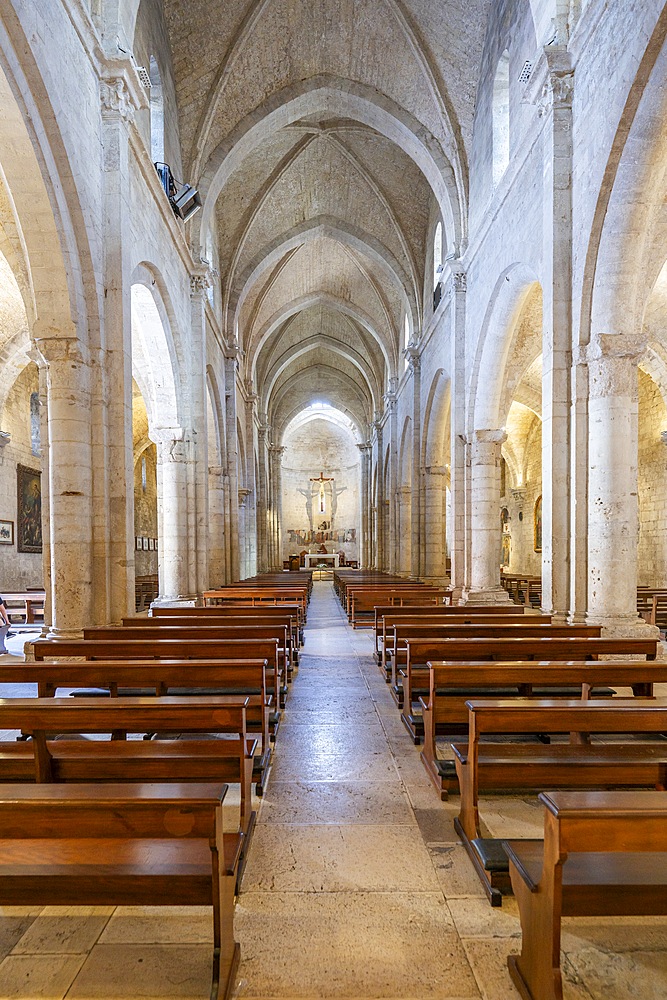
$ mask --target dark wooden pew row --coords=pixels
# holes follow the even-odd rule
[[[492,905],[501,905],[502,893],[510,890],[507,860],[499,841],[481,836],[478,800],[480,758],[506,770],[505,787],[509,787],[513,772],[516,787],[539,791],[547,787],[609,787],[665,784],[667,760],[667,746],[661,741],[656,744],[591,744],[584,742],[565,744],[530,744],[527,752],[508,751],[509,744],[480,743],[481,735],[494,734],[652,734],[667,732],[667,699],[603,699],[585,700],[516,698],[512,699],[472,699],[467,702],[469,713],[468,743],[453,746],[460,791],[460,813],[454,824]]]
[[[403,704],[402,675],[400,671],[407,663],[407,640],[422,638],[454,638],[521,635],[529,637],[545,634],[553,635],[600,636],[599,626],[571,626],[560,623],[553,623],[550,616],[520,614],[519,615],[485,616],[469,616],[467,620],[459,621],[458,616],[406,618],[389,619],[385,629],[383,652],[385,660],[385,670],[389,675],[392,693],[400,708]]]
[[[525,618],[523,610],[510,605],[500,605],[496,606],[480,605],[455,606],[431,604],[405,605],[397,609],[395,605],[375,605],[374,613],[375,654],[378,660],[378,664],[382,664],[382,652],[387,623],[382,620],[388,616],[394,620],[407,622],[408,618],[442,618],[447,621],[451,620],[461,623],[500,617],[511,620]],[[551,620],[550,616],[540,616],[540,620]]]
[[[269,715],[272,702],[266,686],[266,660],[209,660],[85,661],[56,660],[22,663],[0,664],[0,684],[37,683],[39,698],[53,697],[60,688],[79,689],[99,697],[107,689],[111,697],[143,696],[152,694],[185,696],[189,694],[242,697],[247,700],[246,721],[248,733],[257,738],[259,744],[254,755],[252,779],[255,783],[257,794],[261,797],[266,784],[271,756],[269,737]]]
[[[152,609],[151,617],[137,616],[123,618],[121,623],[130,625],[144,621],[154,622],[163,620],[167,618],[205,620],[210,617],[213,621],[229,618],[236,620],[247,618],[255,618],[259,621],[266,619],[271,622],[285,618],[290,620],[295,638],[295,646],[302,645],[304,640],[303,631],[299,624],[299,605],[288,605],[274,606],[269,607],[234,605],[229,606],[221,605],[206,608],[202,607],[172,608],[162,607]]]
[[[368,589],[352,587],[347,588],[346,597],[346,611],[348,619],[354,628],[374,626],[375,617],[375,606],[380,605],[390,605],[396,607],[404,607],[413,604],[423,604],[432,601],[435,606],[445,605],[449,600],[449,592],[443,589],[428,588],[424,584],[399,588],[372,588]]]
[[[333,571],[333,588],[344,608],[346,604],[345,594],[347,586],[373,585],[377,583],[381,586],[393,583],[399,586],[408,583],[419,583],[420,581],[413,579],[377,571],[363,570],[352,570],[340,568]]]
[[[133,660],[156,659],[184,660],[195,659],[222,659],[237,660],[243,658],[268,660],[267,684],[269,693],[273,695],[277,707],[284,707],[285,688],[280,663],[277,640],[226,639],[223,643],[212,639],[191,639],[186,642],[174,639],[147,638],[131,639],[88,640],[42,639],[35,640],[31,645],[36,660],[81,657],[89,660],[100,659],[129,659]],[[279,720],[273,718],[274,734]]]
[[[439,759],[437,753],[437,736],[447,736],[450,740],[468,732],[468,711],[466,703],[472,697],[555,697],[584,698],[593,693],[604,697],[608,687],[632,687],[635,697],[651,697],[654,683],[667,683],[667,661],[648,660],[638,661],[605,661],[550,662],[536,661],[491,663],[454,662],[450,663],[435,662],[429,664],[430,677],[429,694],[420,699],[424,729],[424,742],[421,759],[430,778],[443,801],[453,792],[458,792],[458,781],[454,760]],[[503,765],[496,767],[490,761],[488,768],[483,749],[480,758],[479,781],[484,788],[503,788],[508,780],[515,786],[517,780]],[[518,744],[507,751],[519,761],[523,755],[531,758],[532,748]]]
[[[0,905],[39,907],[51,905],[87,906],[130,905],[155,906],[211,906],[213,914],[212,1000],[232,997],[240,954],[233,930],[236,873],[230,858],[222,805],[227,788],[219,783],[171,784],[0,785]]]
[[[562,1000],[561,953],[561,917],[566,916],[642,916],[667,914],[667,796],[662,792],[629,792],[625,791],[575,792],[548,791],[538,797],[545,807],[544,840],[539,842],[511,841],[503,843],[510,862],[511,882],[518,902],[522,931],[521,954],[508,956],[508,967],[513,981],[524,1000]]]
[[[199,623],[196,619],[185,625],[166,624],[171,619],[165,619],[165,624],[155,626],[151,629],[145,626],[96,626],[83,629],[83,640],[112,640],[116,639],[139,640],[181,640],[187,643],[193,640],[215,640],[223,644],[230,640],[278,640],[278,666],[286,684],[291,667],[291,635],[289,625],[284,623],[280,625],[258,625],[251,622],[238,625]]]
[[[407,655],[405,671],[401,671],[404,708],[420,707],[415,700],[428,693],[428,662],[433,661],[513,661],[532,660],[555,661],[597,660],[601,656],[634,656],[654,660],[657,654],[657,640],[616,637],[586,637],[558,636],[552,634],[547,637],[478,637],[451,639],[423,638],[406,640]]]
[[[307,619],[307,613],[308,593],[306,588],[274,590],[263,588],[230,587],[212,591],[205,591],[202,596],[205,607],[212,607],[230,605],[266,607],[296,604],[299,608],[300,626],[304,625]]]
[[[548,638],[552,640],[563,639],[599,639],[601,630],[599,626],[574,625],[546,622],[537,617],[534,622],[527,616],[518,624],[472,624],[457,626],[395,626],[395,644],[392,654],[392,673],[391,692],[402,712],[404,722],[412,736],[422,735],[421,716],[413,710],[419,697],[428,691],[428,661],[415,660],[415,643],[462,640],[482,641]],[[412,648],[412,654],[408,655],[408,648]]]

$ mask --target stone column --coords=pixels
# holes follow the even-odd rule
[[[191,423],[193,429],[194,461],[192,469],[194,498],[192,551],[194,555],[194,563],[191,573],[190,589],[199,594],[208,588],[209,576],[208,559],[209,537],[209,498],[206,363],[206,331],[205,306],[210,280],[208,273],[191,275],[190,282],[191,324],[191,345],[189,354],[190,376]]]
[[[41,502],[42,524],[42,570],[45,593],[44,618],[42,636],[46,637],[50,631],[53,613],[52,608],[53,595],[51,583],[51,557],[49,485],[50,480],[49,465],[49,436],[48,413],[47,368],[44,359],[37,349],[31,349],[30,356],[37,366],[39,373],[40,452],[42,492]]]
[[[398,421],[396,392],[398,379],[390,378],[388,390],[384,397],[385,405],[389,415],[389,438],[390,442],[389,457],[390,469],[389,473],[390,493],[388,545],[388,568],[390,573],[395,574],[399,572],[399,508],[398,485]]]
[[[231,583],[240,580],[239,511],[238,496],[238,453],[236,399],[236,374],[238,350],[232,347],[225,355],[225,399],[226,451],[229,489],[228,496],[228,522],[229,528],[228,543]]]
[[[93,455],[97,480],[106,484],[93,508],[94,530],[99,540],[95,558],[95,579],[108,578],[108,592],[96,600],[95,617],[97,621],[120,621],[122,616],[134,611],[134,498],[132,420],[131,257],[128,236],[131,226],[127,183],[129,175],[129,137],[137,110],[146,106],[146,96],[130,63],[114,63],[116,75],[109,74],[100,82],[102,172],[104,217],[103,221],[104,239],[103,357],[100,386],[92,400],[103,398],[106,407],[92,426],[105,430],[95,436]]]
[[[375,529],[375,554],[374,565],[376,569],[382,569],[386,567],[385,546],[385,507],[384,484],[384,451],[382,413],[376,413],[374,423],[377,455],[376,464]]]
[[[49,517],[51,601],[52,616],[50,635],[76,638],[84,627],[93,623],[93,494],[92,459],[91,364],[84,346],[76,337],[42,336],[37,323],[35,345],[45,366],[48,433],[47,485],[43,492],[49,492],[46,507]]]
[[[411,558],[412,538],[410,530],[412,522],[413,489],[405,484],[397,490],[396,496],[399,515],[397,519],[399,527],[398,546],[399,559],[397,569],[398,573],[407,577],[411,576]],[[410,540],[410,550],[405,544],[405,540]]]
[[[461,268],[458,262],[453,262],[457,269],[453,274],[450,293],[451,299],[451,356],[450,369],[451,373],[450,464],[451,520],[451,583],[454,589],[452,602],[457,604],[470,582],[466,577],[466,539],[468,535],[466,528],[466,453],[465,432],[466,428],[465,355],[467,274]]]
[[[153,430],[151,436],[157,445],[158,457],[158,531],[161,548],[159,563],[159,578],[160,600],[171,600],[190,596],[188,588],[188,511],[187,494],[188,462],[187,445],[181,428],[162,428]]]
[[[441,587],[448,582],[446,567],[447,552],[445,522],[446,478],[448,471],[445,467],[430,466],[425,469],[425,478],[424,495],[425,499],[424,580]]]
[[[466,603],[498,604],[509,601],[509,596],[500,584],[500,526],[499,513],[501,445],[507,439],[504,429],[481,429],[474,432],[471,460],[471,505],[472,523],[471,552],[472,557],[470,589],[464,595]]]
[[[268,524],[269,510],[267,480],[267,468],[268,452],[267,435],[269,428],[265,418],[260,421],[258,429],[258,482],[256,486],[257,492],[257,556],[258,572],[266,572],[269,567],[268,540],[269,530]]]
[[[571,434],[570,417],[572,346],[572,195],[573,133],[572,110],[574,78],[570,55],[563,46],[551,46],[544,50],[548,62],[549,74],[539,109],[544,118],[544,241],[542,427],[542,608],[557,621],[566,621],[570,606],[570,484]]]
[[[226,559],[225,555],[226,545],[226,532],[225,528],[226,514],[226,469],[221,466],[210,466],[208,472],[209,494],[209,542],[208,565],[209,572],[208,585],[205,589],[216,588],[227,581]]]
[[[423,571],[422,560],[423,516],[422,518],[423,484],[421,446],[421,360],[417,353],[415,348],[411,348],[409,362],[413,383],[413,401],[412,424],[413,435],[412,450],[412,483],[411,526],[411,551],[410,572],[411,576],[417,579],[421,577]]]
[[[273,566],[274,570],[281,570],[283,562],[282,537],[282,458],[285,448],[281,446],[272,446],[270,450],[271,460],[271,470],[273,505],[274,562]]]
[[[255,477],[255,410],[259,397],[254,391],[252,383],[249,379],[246,383],[245,417],[246,439],[246,481],[247,491],[243,504],[245,516],[245,528],[246,576],[253,576],[258,571],[257,562],[257,485]]]
[[[638,358],[643,354],[644,344],[630,344],[624,336],[600,335],[587,348],[589,378],[588,569],[588,622],[605,626],[605,634],[630,634],[637,630],[644,632],[651,627],[638,617],[636,604],[638,528],[639,520],[637,489],[638,441]]]
[[[370,561],[370,460],[371,445],[366,443],[356,445],[360,452],[360,513],[361,517],[360,524],[360,567],[365,569],[369,567]]]

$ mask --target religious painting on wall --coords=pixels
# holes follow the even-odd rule
[[[41,491],[41,472],[17,464],[17,551],[27,553],[42,553]]]
[[[0,520],[0,544],[10,545],[14,545],[14,522],[10,520]]]
[[[535,502],[534,513],[534,552],[542,552],[542,495],[540,495]]]

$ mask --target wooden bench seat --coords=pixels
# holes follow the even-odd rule
[[[286,685],[283,681],[284,674],[281,669],[277,640],[237,640],[227,639],[223,642],[207,639],[184,640],[155,638],[149,636],[142,639],[77,640],[61,639],[39,639],[30,644],[36,660],[54,659],[59,657],[68,659],[75,658],[111,660],[115,659],[136,660],[154,659],[183,660],[198,659],[237,660],[242,658],[267,660],[269,667],[267,677],[267,689],[280,707],[284,707],[286,695]]]
[[[235,839],[226,837],[222,804],[227,790],[225,784],[200,784],[26,785],[0,785],[0,906],[202,905],[213,907],[212,999],[232,997],[240,954],[233,932],[235,881]]]
[[[240,788],[239,818],[237,831],[239,856],[245,857],[256,818],[251,806],[252,765],[256,741],[248,736],[246,730],[247,699],[234,696],[177,698],[179,697],[73,700],[68,698],[0,699],[0,728],[17,729],[31,738],[25,742],[0,743],[1,759],[0,781],[25,780],[26,745],[32,756],[32,779],[40,783],[90,781],[190,781],[213,780],[237,784]],[[162,739],[146,741],[124,739],[128,733],[139,734],[161,732]],[[112,734],[112,740],[71,738],[82,735]],[[181,742],[175,738],[183,732],[196,738]],[[209,739],[211,734],[224,734],[225,739]]]
[[[0,684],[37,683],[39,698],[53,697],[62,688],[82,689],[94,696],[101,696],[106,689],[112,697],[134,697],[155,694],[181,696],[196,694],[203,695],[243,697],[246,702],[246,723],[248,734],[260,741],[253,759],[252,780],[255,784],[257,794],[261,796],[266,784],[271,757],[269,738],[269,715],[272,701],[266,690],[266,661],[258,660],[238,661],[101,661],[81,662],[60,660],[23,663],[0,664]],[[8,775],[4,780],[21,780]]]
[[[464,639],[478,640],[527,639],[599,639],[601,630],[599,626],[571,625],[544,621],[539,617],[522,616],[521,621],[517,623],[496,622],[484,623],[477,622],[458,625],[435,623],[402,624],[393,626],[394,637],[391,652],[391,693],[402,712],[402,719],[412,737],[418,741],[423,732],[421,717],[414,714],[415,703],[421,694],[428,690],[428,676],[427,661],[415,661],[415,641],[427,640],[432,641]],[[408,644],[413,653],[408,656]]]
[[[131,626],[155,626],[164,622],[185,625],[196,623],[225,624],[228,620],[231,624],[240,625],[249,619],[257,624],[286,624],[292,632],[295,654],[304,641],[303,630],[300,626],[298,608],[294,605],[264,607],[222,606],[205,608],[201,607],[173,608],[154,608],[150,616],[124,616],[121,624]]]
[[[501,905],[502,892],[510,889],[508,870],[496,842],[482,836],[478,807],[480,759],[487,765],[494,761],[494,750],[505,767],[504,787],[532,787],[536,792],[546,787],[589,787],[593,783],[605,787],[639,782],[646,772],[640,769],[631,751],[625,757],[617,744],[597,744],[593,746],[583,742],[560,756],[552,745],[532,744],[524,756],[517,755],[518,766],[513,769],[503,744],[481,744],[479,738],[486,734],[567,733],[586,736],[590,733],[617,734],[660,734],[667,731],[667,699],[606,699],[584,700],[518,699],[477,699],[468,701],[469,731],[467,744],[453,747],[460,790],[460,813],[454,824],[492,905]],[[655,745],[648,744],[643,768],[648,767],[649,784],[663,786],[667,778],[667,746],[660,741],[656,758]]]
[[[428,692],[428,663],[435,661],[486,661],[507,662],[527,660],[559,661],[596,660],[600,657],[634,656],[654,660],[657,655],[657,641],[653,639],[628,639],[621,637],[587,637],[557,636],[552,634],[547,637],[480,637],[441,639],[406,639],[406,666],[396,686],[403,688],[403,693],[395,692],[395,699],[410,706],[420,697]]]
[[[348,618],[353,628],[373,626],[375,619],[375,607],[380,604],[401,607],[433,601],[434,606],[441,606],[448,602],[450,595],[448,590],[431,588],[423,584],[397,588],[368,589],[353,587],[348,587],[346,593],[347,610]]]
[[[433,623],[453,624],[490,623],[501,621],[506,624],[536,620],[547,623],[551,622],[551,616],[525,615],[522,610],[509,605],[501,605],[496,608],[485,606],[471,606],[463,607],[447,605],[409,606],[397,609],[393,606],[375,606],[375,653],[382,671],[387,668],[389,646],[393,643],[392,631],[395,624],[417,624],[421,619]]]
[[[667,915],[667,796],[662,792],[571,792],[549,791],[538,796],[545,808],[543,842],[505,841],[503,845],[509,859],[512,885],[518,902],[522,931],[521,954],[508,956],[509,973],[523,1000],[562,1000],[562,978],[560,968],[561,920],[563,916]]]
[[[453,760],[440,760],[437,753],[437,737],[467,733],[469,716],[466,702],[472,697],[587,697],[591,689],[599,696],[605,696],[609,685],[632,688],[636,697],[651,697],[654,683],[667,683],[667,661],[606,661],[546,662],[535,661],[502,663],[429,663],[429,694],[420,699],[424,729],[424,743],[421,759],[432,782],[443,800],[452,792],[458,791],[458,781]],[[515,780],[499,768],[487,772],[485,761],[480,757],[479,783],[484,787],[506,787],[507,780]],[[506,745],[496,750],[520,755],[527,752],[525,746]]]

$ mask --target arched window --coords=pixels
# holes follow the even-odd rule
[[[151,86],[150,93],[150,122],[151,144],[151,158],[154,163],[164,162],[164,114],[162,82],[156,59],[151,54],[149,68],[149,74]]]
[[[438,222],[435,230],[433,248],[433,287],[435,290],[441,279],[443,259],[442,248],[442,223]]]
[[[494,187],[498,184],[509,164],[510,144],[509,77],[509,52],[505,50],[499,60],[494,81],[493,94],[493,109],[492,113],[493,131],[493,181]]]

